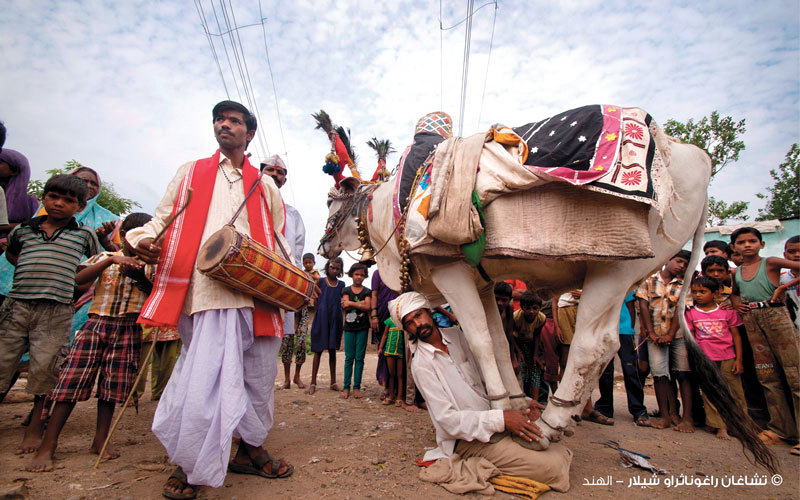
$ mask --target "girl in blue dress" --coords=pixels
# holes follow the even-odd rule
[[[316,387],[317,375],[323,351],[327,351],[329,355],[329,366],[331,377],[330,389],[336,391],[341,390],[336,383],[336,351],[340,348],[343,331],[343,321],[341,299],[345,283],[337,278],[343,276],[343,260],[337,257],[328,261],[324,268],[325,276],[319,279],[318,285],[321,291],[316,306],[316,312],[311,329],[311,350],[314,354],[312,369],[312,377],[311,384],[307,390],[306,394],[314,394]]]

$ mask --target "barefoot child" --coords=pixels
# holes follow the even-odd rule
[[[341,298],[345,283],[337,279],[343,275],[343,262],[341,258],[337,257],[328,261],[324,268],[325,276],[318,281],[320,292],[317,302],[316,310],[311,330],[311,350],[314,354],[312,366],[312,377],[311,384],[305,393],[313,395],[316,390],[317,375],[323,351],[327,351],[329,355],[329,366],[331,377],[330,389],[336,391],[340,390],[336,382],[336,352],[341,344],[343,325]]]
[[[403,381],[403,376],[405,369],[405,346],[403,330],[395,325],[390,317],[384,321],[385,328],[378,349],[384,356],[387,364],[388,374],[386,385],[387,394],[381,403],[383,405],[392,405],[405,407],[406,391],[406,387]]]
[[[100,247],[94,229],[78,224],[72,215],[84,208],[88,187],[83,180],[75,176],[54,175],[44,185],[42,203],[48,213],[23,222],[9,234],[6,256],[11,264],[16,265],[12,287],[0,309],[0,394],[8,391],[26,345],[30,346],[30,365],[26,390],[34,396],[34,409],[22,443],[14,453],[21,454],[35,452],[39,446],[44,426],[42,415],[45,397],[56,383],[58,376],[52,369],[61,364],[68,348],[74,309],[72,303],[75,286],[76,271],[82,257],[95,255]]]
[[[306,388],[300,377],[300,372],[306,358],[306,338],[313,319],[315,307],[315,300],[301,307],[295,315],[295,334],[284,336],[280,350],[281,358],[284,368],[284,389],[288,389],[292,386],[290,380],[292,359],[293,353],[295,358],[295,373],[293,381],[298,388],[302,389]],[[314,269],[315,262],[314,255],[307,253],[302,256],[303,269],[318,281],[320,277],[319,272]]]
[[[362,396],[360,391],[366,348],[370,327],[368,315],[371,304],[371,290],[362,285],[367,276],[367,266],[361,263],[354,263],[347,274],[353,279],[353,284],[343,289],[341,293],[341,305],[345,319],[344,328],[345,352],[344,375],[344,387],[340,397],[345,399],[349,398],[352,379],[353,397],[359,400]]]
[[[729,384],[739,404],[746,412],[746,404],[741,379],[743,371],[741,330],[742,320],[734,310],[721,308],[716,301],[721,284],[714,278],[702,275],[693,280],[691,287],[694,306],[685,313],[686,322],[697,343],[706,356],[715,363]],[[718,439],[730,440],[725,424],[716,410],[703,393],[707,426],[716,430],[716,435]]]
[[[543,363],[541,357],[541,331],[546,321],[545,315],[541,312],[542,300],[532,292],[524,291],[520,298],[520,310],[513,312],[513,332],[514,340],[521,355],[521,364],[523,387],[523,392],[534,400],[538,402]]]
[[[681,250],[668,261],[664,268],[644,281],[636,291],[636,295],[641,319],[641,328],[647,335],[647,341],[650,367],[654,380],[654,385],[660,413],[660,420],[653,424],[654,428],[663,429],[673,424],[675,431],[694,433],[692,418],[692,393],[688,355],[683,333],[679,328],[678,313],[678,300],[683,284],[683,276],[691,256],[689,251]],[[672,374],[677,376],[683,407],[683,418],[679,419],[676,399],[670,378]]]
[[[127,244],[123,252],[103,252],[80,264],[76,280],[79,284],[97,280],[88,320],[78,332],[59,376],[58,382],[48,397],[55,402],[51,418],[36,456],[25,469],[34,472],[50,472],[53,468],[53,457],[60,433],[77,401],[88,401],[97,378],[97,423],[95,437],[89,451],[99,454],[109,430],[116,403],[123,403],[131,391],[138,372],[142,334],[141,327],[136,322],[147,295],[140,287],[147,287],[154,275],[154,268],[134,258],[132,248]],[[124,233],[136,227],[140,227],[151,219],[150,214],[134,213],[125,218],[120,231],[124,242]],[[109,446],[103,459],[119,458],[119,453]]]
[[[780,270],[784,268],[797,272],[800,268],[800,262],[777,257],[762,258],[759,253],[764,246],[761,234],[756,228],[744,227],[732,232],[731,243],[743,259],[734,276],[733,293],[731,297],[734,306],[742,316],[753,351],[757,377],[764,390],[770,417],[767,427],[759,436],[767,444],[776,444],[781,440],[796,441],[798,437],[798,419],[794,418],[786,400],[793,402],[795,416],[800,414],[800,340],[783,302],[773,302],[778,286]],[[795,445],[791,453],[800,456],[800,445]],[[789,399],[783,389],[784,381],[789,389]]]

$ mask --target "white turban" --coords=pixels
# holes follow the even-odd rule
[[[410,313],[423,308],[430,309],[430,305],[426,298],[421,294],[417,292],[406,292],[389,302],[388,307],[392,320],[398,328],[403,328],[402,319]]]
[[[288,170],[285,164],[279,155],[276,154],[269,157],[260,163],[262,168],[265,166],[275,166]]]

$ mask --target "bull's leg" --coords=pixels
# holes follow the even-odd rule
[[[494,283],[490,283],[481,289],[479,293],[491,338],[494,352],[495,360],[497,366],[505,388],[510,395],[512,409],[528,409],[529,401],[520,387],[511,362],[509,343],[504,331],[501,317],[498,310],[494,293]]]
[[[621,304],[630,284],[618,274],[609,273],[607,268],[593,274],[591,266],[585,280],[578,309],[575,334],[571,344],[565,372],[556,392],[551,396],[546,409],[537,423],[551,441],[559,440],[563,431],[567,430],[572,423],[571,416],[578,414],[596,385],[600,374],[619,348],[618,327]],[[602,266],[614,266],[609,263],[603,263]]]
[[[494,348],[482,302],[475,285],[473,270],[464,262],[456,262],[434,269],[431,273],[431,278],[434,284],[450,305],[462,328],[463,333],[481,371],[487,391],[493,409],[511,409],[509,394],[506,390],[495,359]]]

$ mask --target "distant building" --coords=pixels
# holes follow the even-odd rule
[[[785,241],[789,238],[796,235],[800,235],[800,219],[796,218],[790,219],[776,219],[764,221],[750,221],[734,225],[714,226],[705,228],[704,243],[711,240],[722,240],[726,242],[730,242],[730,235],[737,229],[743,227],[754,227],[760,231],[766,246],[761,252],[761,256],[778,256],[782,258]],[[691,239],[684,248],[691,250],[692,244]]]

